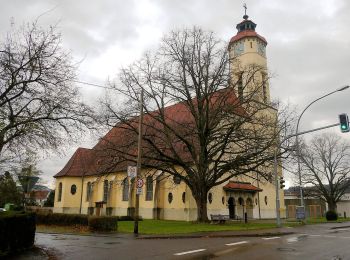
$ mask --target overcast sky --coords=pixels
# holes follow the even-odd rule
[[[236,34],[236,24],[242,21],[243,10],[242,5],[246,1],[248,8],[247,14],[257,25],[256,31],[268,40],[267,53],[269,70],[274,76],[270,83],[272,97],[298,105],[300,111],[311,101],[333,90],[350,83],[350,35],[349,31],[350,19],[350,2],[343,0],[313,0],[309,1],[295,0],[250,0],[244,1],[220,0],[110,0],[13,0],[2,3],[0,10],[0,32],[2,37],[11,27],[32,21],[40,15],[39,24],[44,25],[57,24],[62,34],[64,47],[72,51],[75,61],[81,61],[78,73],[79,80],[97,84],[104,85],[108,77],[115,77],[120,67],[136,60],[147,50],[157,47],[162,35],[173,29],[196,26],[214,31],[218,37],[227,41]],[[333,95],[312,106],[305,114],[300,125],[301,130],[337,123],[338,113],[350,113],[350,89]],[[45,179],[50,184],[53,180],[52,176],[62,168],[77,147],[77,145],[67,150],[65,157],[52,156],[39,164]],[[85,101],[94,104],[98,96],[103,94],[103,89],[79,84]],[[94,144],[84,139],[81,146],[89,148]],[[332,132],[340,132],[338,128],[333,128]]]

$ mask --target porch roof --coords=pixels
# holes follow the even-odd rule
[[[223,189],[226,191],[237,191],[254,192],[260,192],[263,190],[255,186],[248,182],[239,182],[229,181],[229,183],[224,186]]]

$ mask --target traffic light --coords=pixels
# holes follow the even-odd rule
[[[349,119],[347,114],[344,113],[339,115],[340,127],[342,133],[348,132],[350,131],[349,126]]]
[[[280,189],[283,189],[285,187],[285,183],[284,185],[285,181],[282,175],[280,178]]]

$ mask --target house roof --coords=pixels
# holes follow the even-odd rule
[[[94,152],[92,149],[82,148],[78,148],[61,171],[57,173],[54,177],[67,176],[71,176],[71,177],[87,175],[92,172],[91,170],[93,166],[92,162],[94,161]]]
[[[98,175],[112,172],[125,171],[130,162],[125,158],[120,158],[116,163],[116,157],[115,147],[127,147],[130,156],[136,156],[137,152],[137,133],[131,128],[138,124],[139,117],[135,117],[126,122],[118,124],[109,131],[92,149],[82,148],[78,148],[61,171],[57,173],[54,177],[71,176],[85,176]],[[187,134],[188,139],[196,146],[196,140],[193,131],[194,127],[189,126],[195,124],[195,120],[188,106],[184,101],[176,104],[166,107],[161,111],[157,110],[144,114],[143,125],[144,136],[148,136],[157,142],[164,153],[170,153],[175,151],[184,161],[192,159],[190,152],[186,150],[183,143],[173,138],[170,144],[165,144],[163,140],[165,137],[163,131],[158,131],[165,126],[155,118],[158,116],[164,116],[166,124]],[[213,93],[209,100],[211,107],[218,106],[223,109],[227,108],[228,110],[234,108],[233,112],[244,117],[246,111],[239,105],[239,101],[234,92],[233,88],[229,87]],[[152,148],[147,146],[146,142],[143,142],[143,153],[146,154],[152,152]],[[194,104],[199,101],[195,98],[191,101]]]
[[[224,186],[223,189],[227,191],[238,191],[255,192],[260,192],[263,190],[255,186],[248,182],[239,182],[229,181],[229,183]]]
[[[37,200],[43,200],[47,199],[48,196],[50,192],[49,190],[34,190],[36,191],[32,191],[30,195],[31,195],[31,198],[33,198]]]

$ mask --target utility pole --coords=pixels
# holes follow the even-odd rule
[[[279,188],[278,172],[277,167],[278,169],[277,154],[277,149],[275,149],[274,154],[274,175],[275,179],[276,197],[276,215],[277,227],[281,227],[280,209],[280,205]],[[277,146],[280,147],[280,146],[281,145]]]
[[[138,179],[141,174],[141,168],[142,148],[142,139],[143,119],[143,107],[144,91],[142,87],[141,89],[139,106],[140,106],[139,124],[138,129],[139,127],[138,138],[138,143],[137,164],[137,170],[135,179],[134,183],[135,195],[136,195],[135,202],[135,206],[134,225],[134,235],[138,237],[138,228],[139,208],[139,195],[141,194],[138,194],[137,187]]]

